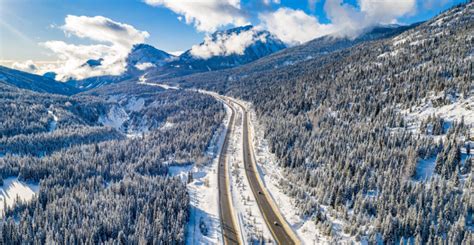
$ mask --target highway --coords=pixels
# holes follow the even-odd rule
[[[241,107],[243,114],[243,133],[242,137],[243,151],[243,161],[246,174],[253,194],[268,228],[276,242],[283,245],[300,244],[300,242],[292,229],[286,222],[272,198],[262,182],[257,171],[257,167],[251,142],[252,142],[249,130],[248,112],[247,108],[233,98],[219,95],[213,92],[202,90],[195,90],[198,92],[210,95],[227,105],[231,110],[231,114],[227,130],[219,157],[218,162],[218,171],[219,211],[222,234],[224,244],[243,244],[238,226],[235,219],[236,217],[232,203],[232,196],[230,188],[230,183],[227,156],[229,145],[229,140],[235,127],[236,121],[235,115],[237,112],[236,107]]]
[[[259,175],[258,173],[251,142],[252,142],[249,133],[248,112],[244,106],[236,102],[237,105],[241,107],[244,112],[243,115],[243,154],[246,174],[257,203],[262,214],[273,237],[278,244],[299,244],[299,242],[295,235],[278,210],[270,195],[259,179]]]
[[[223,236],[223,240],[224,244],[242,244],[234,217],[233,212],[233,208],[231,200],[232,196],[230,192],[230,182],[228,174],[227,154],[229,142],[229,138],[233,129],[235,121],[235,109],[224,99],[220,99],[230,107],[231,111],[231,115],[230,120],[228,126],[228,130],[225,136],[218,162],[218,180],[219,198],[219,202],[220,218]]]
[[[243,157],[244,168],[251,188],[261,213],[264,218],[268,228],[272,234],[275,241],[279,244],[298,244],[300,243],[294,232],[286,222],[280,213],[275,203],[261,181],[257,171],[257,167],[251,142],[249,131],[248,112],[245,106],[234,100],[232,98],[221,96],[221,98],[232,110],[233,116],[237,111],[232,107],[237,106],[241,108],[243,112]],[[231,126],[235,126],[235,123]]]

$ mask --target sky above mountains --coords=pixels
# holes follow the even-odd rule
[[[369,27],[380,24],[409,24],[428,19],[450,7],[464,1],[458,0],[289,0],[105,0],[70,0],[66,1],[50,0],[0,0],[0,64],[29,72],[40,73],[52,70],[65,76],[84,77],[92,72],[96,75],[117,75],[125,70],[125,58],[133,45],[139,43],[148,43],[158,48],[174,54],[191,48],[204,40],[206,36],[215,31],[237,26],[252,24],[256,30],[266,29],[288,45],[296,45],[324,35],[346,36],[351,37],[357,36]],[[212,48],[240,50],[253,41],[255,33],[248,33],[221,37],[219,44],[205,44]],[[102,66],[93,70],[83,70],[80,74],[76,71],[86,60],[103,58]]]

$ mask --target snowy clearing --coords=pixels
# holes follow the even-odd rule
[[[432,115],[436,115],[442,118],[447,121],[460,121],[463,117],[465,124],[473,126],[474,124],[474,96],[471,96],[465,99],[453,99],[453,103],[439,107],[434,107],[433,102],[437,97],[433,97],[426,99],[424,103],[416,108],[412,108],[411,111],[407,110],[403,110],[401,114],[405,114],[408,120],[418,120],[420,121]]]
[[[53,120],[50,122],[49,127],[49,132],[54,132],[52,131],[56,130],[57,126],[58,118],[54,113],[52,110],[48,110],[48,114],[53,117]]]
[[[175,123],[167,121],[160,127],[160,130],[165,130],[173,128],[175,125]]]
[[[106,115],[102,115],[100,116],[98,121],[103,125],[112,127],[118,130],[120,130],[124,122],[128,120],[129,118],[128,114],[126,112],[122,107],[114,106],[113,106]]]
[[[18,177],[10,177],[3,180],[3,184],[0,188],[0,214],[3,214],[4,208],[5,203],[7,207],[13,207],[16,201],[28,202],[33,199],[34,196],[38,193],[39,189],[39,185],[28,183],[23,182],[18,180]]]
[[[423,159],[419,160],[416,170],[416,174],[415,179],[421,181],[429,180],[433,174],[434,172],[435,167],[436,157],[432,157],[428,159]]]

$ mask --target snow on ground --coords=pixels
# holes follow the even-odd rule
[[[175,123],[167,121],[160,127],[160,130],[165,130],[173,128],[175,125]]]
[[[110,102],[118,102],[121,98],[123,96],[117,95],[110,95],[107,97],[107,101]]]
[[[54,132],[52,131],[56,130],[57,126],[58,118],[54,113],[53,111],[49,110],[48,109],[48,114],[52,116],[53,117],[53,121],[50,122],[49,127],[49,132]]]
[[[397,46],[401,44],[403,44],[408,41],[407,40],[408,38],[406,37],[398,36],[394,38],[393,41],[393,46]]]
[[[280,186],[280,180],[286,179],[283,174],[283,169],[277,165],[278,160],[276,156],[270,152],[268,142],[263,136],[263,127],[258,121],[254,111],[251,109],[250,118],[250,128],[253,140],[253,144],[259,173],[264,184],[286,221],[296,233],[302,244],[331,244],[334,242],[333,238],[323,235],[314,222],[310,218],[301,216],[299,212],[295,207],[295,199],[286,194]],[[339,234],[338,242],[344,244],[356,243],[351,237],[342,233],[343,222],[324,206],[321,207],[333,225],[333,229]]]
[[[463,99],[450,96],[450,101],[453,103],[437,107],[433,106],[433,102],[443,97],[442,93],[437,95],[432,95],[425,99],[421,105],[401,111],[407,122],[409,130],[415,133],[419,133],[419,127],[422,121],[433,115],[443,118],[444,122],[444,132],[447,132],[454,121],[460,122],[463,119],[465,124],[469,126],[472,132],[474,132],[474,96]],[[419,181],[428,180],[433,174],[435,166],[436,157],[432,157],[428,159],[420,159],[417,166],[415,179]],[[473,157],[474,154],[467,155],[465,146],[461,149],[462,155],[461,153],[462,165],[469,157]],[[446,134],[441,135],[430,135],[436,143],[442,140],[446,140]],[[471,144],[471,142],[466,139],[462,139],[466,141],[465,144]]]
[[[125,133],[125,135],[126,137],[131,139],[143,136],[143,134],[148,132],[149,131],[147,127],[141,127],[135,130],[130,130]]]
[[[192,170],[194,166],[191,164],[187,165],[183,165],[185,166],[179,165],[172,165],[168,167],[168,174],[171,176],[175,176],[180,177],[180,178],[183,182],[187,182],[188,178],[188,173]]]
[[[406,116],[409,121],[418,119],[420,121],[434,114],[442,118],[446,121],[459,121],[464,117],[464,122],[468,125],[474,126],[474,96],[471,96],[465,99],[453,99],[453,103],[439,107],[434,107],[432,102],[435,97],[425,99],[425,103],[415,108],[412,108],[411,112],[407,110],[402,111]]]
[[[128,102],[125,107],[126,110],[135,112],[143,109],[145,104],[145,100],[142,98],[137,99],[134,97],[132,97]]]
[[[146,74],[145,74],[141,76],[140,75],[138,84],[153,86],[157,86],[162,88],[166,90],[170,89],[174,90],[178,90],[181,88],[174,86],[169,85],[165,84],[155,83],[146,82],[149,80],[146,78]]]
[[[8,207],[12,207],[17,200],[21,200],[23,202],[28,202],[37,194],[39,190],[39,186],[34,184],[28,184],[18,180],[18,177],[8,177],[10,178],[4,179],[3,184],[0,188],[0,216],[3,212],[4,206],[5,203]]]
[[[265,223],[249,184],[248,179],[245,173],[243,158],[242,140],[243,129],[242,125],[243,121],[241,107],[236,106],[237,111],[236,116],[236,124],[232,133],[229,143],[228,161],[229,167],[231,185],[232,201],[235,209],[243,240],[245,244],[253,244],[260,240],[263,240],[267,242],[273,241],[272,236]]]
[[[190,219],[187,226],[186,239],[186,244],[222,244],[222,236],[220,224],[218,196],[218,177],[217,173],[218,165],[218,160],[224,139],[228,129],[227,127],[230,119],[230,109],[225,105],[226,116],[222,124],[213,137],[207,151],[207,155],[211,159],[209,163],[205,165],[197,166],[196,164],[183,166],[169,166],[169,174],[172,176],[178,176],[184,181],[188,182],[188,173],[192,172],[192,180],[187,185],[191,201],[190,202],[191,209]]]
[[[125,121],[129,118],[127,113],[126,112],[122,107],[114,106],[113,106],[106,115],[102,115],[100,116],[98,121],[105,126],[109,126],[119,130]]]
[[[418,180],[422,181],[429,180],[433,174],[434,172],[436,160],[436,157],[432,157],[428,159],[423,159],[419,160],[419,161],[416,168],[416,174],[415,179]]]

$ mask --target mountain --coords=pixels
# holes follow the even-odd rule
[[[353,39],[344,37],[339,38],[330,36],[324,36],[310,41],[301,45],[287,48],[261,58],[250,63],[239,66],[229,69],[191,74],[186,76],[172,77],[158,73],[151,73],[146,76],[152,79],[159,80],[165,78],[171,83],[184,83],[179,86],[200,86],[204,85],[210,88],[215,87],[217,83],[228,83],[228,81],[237,81],[245,79],[254,74],[258,76],[263,76],[263,72],[274,73],[276,69],[284,69],[287,67],[295,66],[302,62],[307,62],[328,54],[351,47],[364,42],[378,40],[395,36],[403,32],[416,27],[419,23],[407,26],[379,26],[375,27],[358,37]],[[218,85],[216,86],[222,88],[222,86]]]
[[[167,63],[169,60],[174,58],[174,56],[147,44],[135,44],[133,47],[126,60],[127,68],[123,74],[114,76],[112,75],[92,77],[84,79],[78,80],[71,79],[66,83],[82,90],[86,90],[95,88],[110,84],[116,83],[135,77],[137,77],[142,74],[144,70],[155,67],[160,67]],[[91,59],[83,64],[93,67],[101,65],[103,59]]]
[[[193,49],[188,50],[179,56],[179,60],[170,64],[172,65],[176,65],[196,71],[204,71],[225,69],[245,64],[261,58],[286,48],[284,43],[269,32],[264,30],[256,30],[253,26],[249,25],[248,26],[238,27],[223,31],[219,31],[212,34],[209,40],[207,40],[197,46],[212,45],[221,42],[227,38],[232,37],[236,37],[240,35],[252,35],[253,43],[244,48],[243,54],[232,54],[228,55],[224,54],[217,55],[207,58],[200,57],[193,54]]]
[[[66,95],[70,95],[80,92],[77,88],[69,85],[44,76],[40,76],[5,67],[0,65],[0,83],[20,88],[34,91],[44,93],[50,93]]]
[[[208,39],[177,57],[155,48],[147,44],[138,44],[133,47],[127,58],[127,70],[124,74],[117,76],[107,76],[93,77],[81,80],[72,80],[67,83],[81,89],[90,89],[99,87],[108,84],[120,82],[128,79],[137,78],[145,72],[165,78],[176,77],[213,70],[219,70],[236,67],[246,64],[286,48],[286,46],[283,42],[267,31],[263,30],[258,30],[249,25],[249,26],[238,27],[223,31],[218,31],[212,34]],[[224,45],[229,38],[237,38],[244,34],[246,38],[250,38],[251,42],[248,46],[242,47],[242,53],[237,53],[225,54],[227,53],[214,54],[209,57],[201,57],[195,54],[194,49],[211,45]],[[100,60],[89,60],[86,64],[91,66],[96,65],[100,65]]]
[[[91,77],[79,80],[70,79],[65,83],[76,88],[80,90],[86,90],[95,88],[110,84],[116,83],[129,79],[133,77],[131,73],[126,72],[122,74],[117,76],[112,75],[102,76]]]
[[[127,56],[127,61],[128,69],[131,69],[137,65],[142,64],[149,63],[156,66],[162,66],[175,56],[174,56],[147,44],[136,44],[132,49],[128,57]]]
[[[43,77],[49,78],[55,80],[55,79],[57,75],[55,72],[47,72],[43,74]]]

